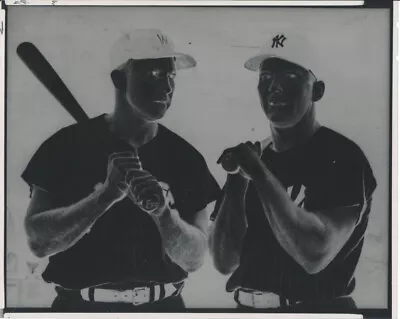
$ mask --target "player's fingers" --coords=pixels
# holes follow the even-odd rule
[[[133,157],[134,153],[131,151],[127,151],[125,152],[117,152],[110,154],[108,160],[111,161],[118,157]]]
[[[145,177],[147,178],[132,179],[129,184],[131,192],[136,195],[142,190],[152,185],[158,185],[158,181],[153,177]]]
[[[132,188],[131,186],[131,191],[136,199],[139,201],[143,200],[145,198],[144,194],[147,194],[148,191],[156,189],[157,186],[158,188],[158,184],[156,181],[152,181],[152,182],[141,183]]]
[[[110,165],[117,168],[122,174],[125,174],[128,169],[142,169],[141,163],[136,159],[130,158],[115,158],[111,163]]]
[[[245,143],[243,143],[247,146],[252,150],[256,152],[259,156],[261,152],[261,143],[259,141],[253,142],[255,143],[248,141]]]
[[[156,204],[160,202],[161,198],[160,198],[162,195],[159,189],[159,185],[153,184],[144,189],[135,197],[138,203],[142,205],[147,202],[149,205],[148,201],[153,202],[153,203],[150,204]],[[156,203],[154,203],[155,200]]]
[[[245,151],[253,150],[254,151],[255,149],[252,143],[250,142],[244,142],[246,143],[241,143],[236,147],[234,151],[239,153]]]
[[[130,181],[140,180],[146,178],[153,177],[150,173],[146,171],[141,169],[134,168],[132,169],[128,169],[125,174],[125,181],[128,183],[132,182]]]
[[[230,156],[231,156],[232,152],[234,151],[234,147],[229,148],[225,149],[219,158],[218,157],[217,164],[220,164],[222,161]]]
[[[138,161],[119,161],[115,163],[120,168],[127,172],[130,169],[136,169],[141,170],[142,168],[141,163]]]
[[[138,158],[126,157],[116,157],[112,159],[112,162],[116,164],[123,163],[140,163],[140,160]]]
[[[131,180],[130,178],[129,184],[131,188],[132,189],[136,189],[134,188],[141,186],[139,185],[145,184],[158,183],[157,179],[154,176],[150,175],[144,175],[140,176],[134,176]]]
[[[129,185],[126,183],[121,181],[117,183],[117,187],[121,192],[126,193],[129,188]]]

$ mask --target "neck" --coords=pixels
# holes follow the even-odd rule
[[[158,131],[158,122],[150,122],[145,119],[134,111],[132,107],[125,102],[121,102],[121,99],[117,99],[117,102],[115,106],[114,112],[107,115],[106,119],[109,125],[109,129],[120,138],[124,140],[134,147],[139,147],[151,141],[156,135]]]
[[[316,121],[314,107],[312,107],[306,113],[300,121],[295,126],[287,128],[278,128],[270,124],[272,134],[273,146],[276,151],[281,152],[287,150],[303,143],[307,140],[317,131],[320,126],[320,124]]]

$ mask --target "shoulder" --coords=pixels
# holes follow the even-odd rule
[[[79,145],[85,140],[83,135],[87,134],[87,129],[91,129],[97,127],[99,120],[99,116],[91,119],[85,123],[75,123],[64,127],[60,129],[54,133],[42,143],[42,146],[53,146],[56,148],[64,148],[68,146]]]
[[[357,143],[346,136],[330,128],[323,126],[317,134],[315,141],[315,146],[320,153],[325,153],[331,157],[342,159],[360,161],[367,161],[366,157],[363,151]]]
[[[342,175],[344,180],[348,181],[352,178],[356,179],[362,176],[367,196],[371,195],[377,186],[377,182],[372,168],[368,159],[363,151],[357,143],[345,136],[325,126],[319,137],[320,138],[321,152],[325,151],[327,155],[324,158],[335,163],[335,168],[334,172],[338,178]]]
[[[182,159],[189,160],[187,159],[193,160],[198,159],[196,160],[205,161],[203,155],[190,143],[184,138],[165,126],[160,124],[159,124],[163,137],[166,141],[173,152],[178,154]]]

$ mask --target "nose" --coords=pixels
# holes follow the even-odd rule
[[[277,81],[277,77],[274,75],[272,78],[270,85],[268,89],[269,92],[272,93],[282,93],[283,91],[282,87],[279,81]]]
[[[166,93],[169,95],[173,92],[175,84],[174,80],[172,78],[168,77],[167,76],[166,85]]]

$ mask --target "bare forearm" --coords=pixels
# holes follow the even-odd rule
[[[324,225],[317,216],[297,206],[288,195],[286,191],[279,182],[268,169],[264,167],[264,171],[256,177],[253,181],[264,209],[265,214],[277,239],[286,251],[301,264],[307,263],[307,259],[313,258],[312,255],[318,252],[323,243]]]
[[[203,264],[204,256],[207,246],[207,240],[206,235],[199,229],[193,226],[181,219],[177,210],[169,208],[167,208],[158,216],[152,216],[160,232],[166,252],[172,260],[184,269],[189,272],[195,271]]]
[[[113,200],[103,189],[99,189],[85,198],[67,207],[62,207],[44,211],[34,215],[26,219],[25,223],[30,245],[33,251],[38,257],[42,257],[54,254],[66,250],[75,244],[87,233],[98,218],[113,204]]]
[[[243,184],[239,186],[228,182],[226,191],[217,215],[217,217],[210,230],[209,244],[215,267],[222,273],[229,274],[239,265],[240,253],[243,241],[247,228],[247,221],[245,213],[245,196],[247,185]]]

